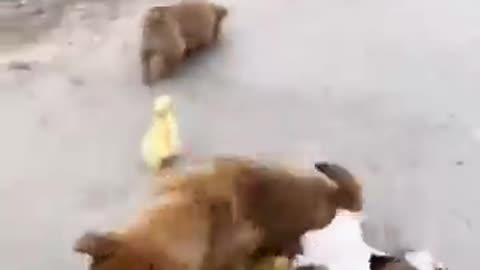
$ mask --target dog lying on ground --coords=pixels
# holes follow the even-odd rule
[[[360,211],[362,207],[361,186],[346,169],[337,165],[325,163],[317,163],[316,168],[328,177],[298,175],[286,169],[264,165],[254,161],[237,158],[221,158],[215,160],[211,168],[171,177],[168,184],[153,206],[145,209],[137,219],[123,231],[106,233],[87,233],[76,242],[73,250],[89,255],[92,259],[90,270],[223,270],[249,266],[250,261],[261,256],[282,254],[286,248],[297,243],[301,235],[308,230],[323,227],[331,222],[338,208],[345,208],[352,211]]]
[[[410,251],[401,256],[391,256],[368,245],[363,239],[363,235],[361,225],[363,218],[362,213],[354,213],[346,211],[339,211],[334,220],[326,227],[322,229],[309,231],[302,236],[301,241],[302,253],[294,259],[295,270],[317,270],[321,269],[332,270],[438,270],[445,270],[441,263],[435,261],[428,251]]]
[[[171,6],[156,6],[149,9],[143,19],[141,48],[140,55],[142,70],[142,80],[144,84],[150,85],[157,80],[169,76],[184,59],[193,52],[212,44],[217,40],[220,30],[222,21],[227,14],[227,8],[216,4],[200,1],[184,1]]]
[[[354,213],[346,211],[339,211],[337,215],[329,225],[322,229],[307,231],[301,238],[301,245],[302,253],[296,257],[295,264],[300,266],[311,265],[322,265],[332,270],[348,270],[352,269],[361,270],[369,270],[369,259],[372,254],[381,255],[386,255],[386,254],[371,247],[363,241],[363,235],[361,225],[362,217],[361,213]]]

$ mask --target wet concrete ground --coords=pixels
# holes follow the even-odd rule
[[[219,153],[261,154],[298,161],[306,166],[314,160],[329,159],[343,163],[363,178],[366,191],[367,214],[366,239],[374,246],[389,250],[401,248],[428,248],[452,269],[473,269],[480,238],[477,188],[480,142],[479,84],[480,54],[479,3],[467,0],[451,1],[416,0],[394,1],[367,0],[357,1],[266,1],[223,1],[232,9],[224,30],[224,38],[217,48],[194,59],[173,78],[157,85],[154,94],[169,93],[175,98],[184,143],[192,152],[204,155]],[[88,228],[106,229],[122,224],[142,201],[142,193],[149,179],[139,157],[139,141],[148,124],[152,92],[140,84],[138,57],[139,19],[145,7],[159,1],[91,2],[61,7],[64,13],[49,32],[41,28],[35,33],[46,33],[35,41],[0,51],[0,150],[0,225],[0,265],[6,269],[30,270],[43,269],[84,269],[84,260],[70,251],[73,240]],[[31,71],[8,70],[7,65],[12,60],[32,61]]]

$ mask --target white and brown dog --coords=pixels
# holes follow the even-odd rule
[[[298,270],[307,270],[311,269],[320,270],[422,270],[443,270],[447,269],[440,263],[436,261],[428,251],[409,251],[401,256],[392,256],[382,251],[376,249],[370,246],[364,241],[361,226],[364,217],[361,213],[357,213],[346,211],[339,211],[337,215],[330,225],[323,229],[317,230],[312,230],[304,234],[301,239],[302,254],[297,256],[294,261],[294,268]]]

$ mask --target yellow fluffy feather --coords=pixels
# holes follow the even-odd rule
[[[166,159],[173,157],[179,154],[180,142],[178,131],[178,126],[174,112],[171,97],[164,95],[156,98],[154,104],[152,124],[150,128],[144,136],[142,143],[142,153],[144,161],[151,170],[158,171],[162,166],[162,162]]]

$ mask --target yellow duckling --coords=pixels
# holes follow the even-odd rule
[[[156,98],[154,102],[154,110],[153,108],[154,115],[152,121],[152,125],[148,131],[144,136],[142,143],[142,153],[144,161],[151,170],[156,171],[162,168],[163,162],[167,159],[175,157],[179,154],[180,146],[180,141],[178,133],[178,127],[175,115],[174,115],[171,97],[166,95],[163,95]]]

